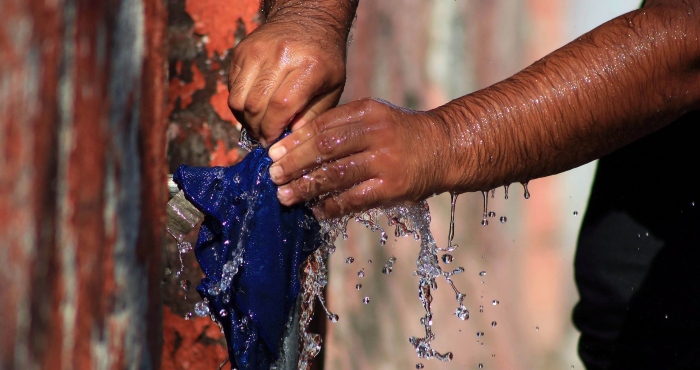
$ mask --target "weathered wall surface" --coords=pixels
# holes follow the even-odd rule
[[[168,64],[169,72],[167,114],[168,118],[167,141],[168,166],[171,173],[181,164],[201,166],[224,166],[236,164],[246,154],[237,146],[241,128],[228,108],[228,74],[232,49],[236,43],[257,27],[259,0],[168,0],[167,42],[169,47]],[[216,369],[227,357],[225,340],[217,325],[208,318],[200,318],[193,314],[194,304],[202,300],[194,289],[201,279],[202,274],[192,253],[185,254],[183,260],[185,268],[181,276],[176,275],[181,266],[176,245],[172,239],[168,238],[164,262],[166,270],[162,285],[164,300],[162,309],[164,318],[163,369]],[[195,243],[197,230],[193,230],[188,237],[190,242]]]
[[[160,261],[166,195],[165,182],[165,81],[163,35],[165,28],[165,7],[161,1],[123,0],[97,1],[67,0],[44,1],[0,0],[0,59],[4,65],[0,72],[0,265],[0,301],[3,305],[3,318],[0,322],[0,369],[89,369],[158,368],[161,354]]]

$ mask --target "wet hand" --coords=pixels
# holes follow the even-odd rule
[[[442,192],[448,189],[447,166],[450,162],[449,153],[449,131],[442,120],[430,112],[411,111],[376,100],[366,99],[335,108],[318,117],[271,147],[269,153],[274,162],[270,169],[272,180],[279,185],[278,196],[282,204],[289,205],[322,197],[314,207],[315,215],[320,218],[330,218],[379,206],[389,205],[404,201],[420,201],[435,193]]]
[[[237,120],[246,128],[251,137],[265,145],[279,137],[287,126],[291,125],[293,130],[302,126],[307,122],[338,103],[345,81],[346,36],[331,27],[326,27],[309,20],[296,20],[286,17],[282,19],[270,19],[240,42],[233,51],[229,82],[229,106]]]

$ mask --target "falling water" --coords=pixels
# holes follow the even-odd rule
[[[505,199],[508,200],[508,195],[509,185],[504,185]]]
[[[482,191],[483,201],[483,212],[481,224],[484,226],[488,226],[488,219],[487,221],[488,213],[488,209],[487,211],[488,205],[488,198],[487,193],[486,191]]]
[[[307,331],[313,312],[313,303],[315,299],[322,300],[322,289],[327,283],[326,259],[335,249],[334,242],[338,236],[344,235],[349,220],[354,219],[369,229],[380,233],[380,243],[386,242],[387,234],[377,221],[384,215],[389,221],[389,225],[395,227],[395,237],[413,236],[414,240],[420,240],[420,249],[413,276],[418,276],[418,296],[426,314],[420,319],[425,335],[421,337],[415,336],[408,338],[419,358],[428,359],[436,358],[442,361],[449,361],[454,357],[451,352],[441,353],[432,348],[431,344],[436,336],[433,331],[432,290],[437,289],[437,280],[441,275],[454,291],[458,306],[453,314],[463,321],[469,318],[469,312],[464,303],[465,295],[459,291],[452,280],[452,276],[464,272],[464,268],[460,267],[450,270],[444,270],[439,266],[438,252],[451,252],[459,246],[453,243],[454,235],[454,212],[457,195],[453,193],[451,205],[451,222],[447,247],[439,248],[429,229],[431,219],[427,202],[422,202],[416,205],[401,205],[388,208],[374,209],[351,216],[321,222],[321,232],[324,243],[304,265],[302,280],[302,300],[300,326],[300,335],[302,343],[299,365],[299,369],[309,369],[312,361],[320,349],[321,337]],[[396,259],[392,256],[384,267],[385,273],[390,272]],[[369,296],[362,299],[365,304],[369,304]],[[359,276],[364,276],[364,270],[360,270]],[[362,285],[358,284],[355,289],[360,289]],[[448,260],[452,261],[451,254]]]
[[[524,189],[524,197],[525,199],[529,199],[530,198],[530,194],[528,190],[528,182],[523,182],[522,185]]]

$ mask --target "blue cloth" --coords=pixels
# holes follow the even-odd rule
[[[236,166],[207,168],[181,166],[173,178],[188,198],[205,215],[194,251],[197,259],[205,275],[197,289],[202,297],[208,299],[210,311],[222,326],[227,339],[229,357],[235,369],[269,369],[278,356],[284,329],[300,289],[299,272],[300,264],[320,245],[319,224],[305,205],[286,207],[281,205],[276,196],[277,187],[270,179],[269,168],[272,163],[266,149],[258,148],[251,152]],[[227,289],[217,294],[217,287],[221,287],[222,277],[226,263],[233,260],[236,247],[240,243],[243,263]]]

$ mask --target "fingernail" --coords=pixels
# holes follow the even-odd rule
[[[282,177],[283,173],[283,171],[280,165],[275,164],[270,167],[269,172],[271,177],[273,181],[277,181],[278,180]]]
[[[292,193],[291,189],[287,186],[282,186],[284,187],[279,187],[277,193],[278,198],[281,203],[286,203],[291,199]]]
[[[278,143],[270,147],[268,154],[270,158],[274,161],[278,161],[280,159],[285,155],[287,151],[285,147]]]

